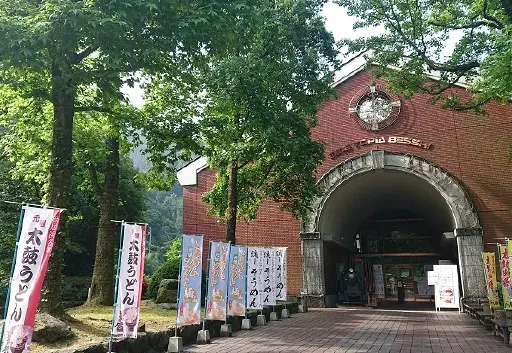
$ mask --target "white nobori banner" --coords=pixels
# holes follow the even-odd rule
[[[123,223],[123,239],[118,282],[117,298],[114,316],[113,335],[123,337],[136,338],[138,326],[139,318],[144,269],[145,244],[146,232],[146,225]]]
[[[276,283],[275,276],[276,278],[275,267],[275,248],[264,248],[263,253],[264,254],[263,261],[262,281],[263,285],[262,299],[263,305],[270,306],[276,305]]]
[[[1,352],[29,353],[34,323],[42,286],[53,247],[60,218],[61,210],[35,207],[23,206],[23,216],[21,230],[16,248],[15,263],[10,285],[10,293],[7,304],[8,308],[4,324]]]
[[[262,298],[262,268],[263,252],[263,248],[259,247],[248,247],[247,277],[247,302],[246,300],[247,309],[263,309]]]
[[[287,294],[287,247],[278,247],[273,249],[275,249],[275,253],[276,279],[275,281],[276,285],[276,289],[275,296],[276,300],[286,300]]]

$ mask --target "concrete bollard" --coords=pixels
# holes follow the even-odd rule
[[[222,324],[220,330],[220,336],[223,337],[232,337],[232,328],[231,324]]]
[[[207,344],[211,343],[210,334],[208,330],[200,330],[199,332],[198,330],[196,342],[198,344]]]
[[[241,329],[244,330],[250,330],[252,329],[251,320],[247,318],[243,319],[242,322]]]
[[[262,326],[266,325],[266,319],[265,315],[260,314],[260,315],[257,316],[257,326]]]
[[[270,315],[270,321],[278,321],[279,319],[277,313],[278,312],[271,312]]]
[[[167,352],[170,353],[182,353],[183,351],[183,339],[182,337],[172,336],[174,337],[170,337],[169,340]]]
[[[283,308],[285,309],[282,309],[281,314],[281,318],[290,318],[289,310],[287,308]]]

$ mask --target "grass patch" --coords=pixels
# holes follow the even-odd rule
[[[107,340],[110,332],[112,313],[112,307],[94,306],[83,306],[75,308],[69,309],[66,312],[72,317],[68,323],[71,326],[72,336],[63,341],[52,344],[42,344],[34,342],[31,346],[31,352],[36,353],[44,353],[50,350],[68,348],[77,348],[85,345]],[[176,311],[151,307],[150,301],[142,301],[140,319],[146,326],[146,331],[164,331],[174,326],[176,318]]]

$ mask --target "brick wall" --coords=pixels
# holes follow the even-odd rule
[[[512,178],[510,174],[512,167],[509,152],[512,147],[512,106],[487,105],[488,116],[478,116],[472,113],[459,113],[443,110],[430,104],[426,95],[416,95],[410,100],[402,100],[401,113],[393,125],[378,132],[363,130],[349,114],[347,105],[357,92],[366,87],[375,80],[370,71],[362,71],[337,86],[338,97],[327,102],[319,110],[318,125],[313,132],[313,137],[324,143],[326,155],[324,162],[318,169],[319,177],[344,160],[377,148],[414,154],[425,158],[437,164],[455,176],[465,187],[477,210],[484,233],[484,243],[493,242],[496,237],[512,236]],[[289,214],[280,210],[278,205],[267,201],[262,206],[255,221],[251,223],[239,222],[237,229],[237,243],[251,245],[285,246],[289,248],[288,271],[289,294],[297,294],[302,285],[300,240],[299,235],[300,223]],[[220,240],[224,238],[224,227],[211,217],[206,216],[207,206],[201,202],[201,195],[211,187],[215,180],[215,172],[207,168],[198,175],[198,185],[184,187],[184,233],[189,234],[203,234],[210,240]],[[434,146],[429,150],[403,145],[364,146],[350,153],[346,153],[334,160],[330,159],[329,153],[347,144],[366,138],[392,135],[405,136],[419,139]],[[462,89],[456,88],[458,94],[468,94]]]

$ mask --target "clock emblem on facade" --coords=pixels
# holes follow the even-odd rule
[[[368,130],[380,130],[392,124],[397,118],[400,112],[401,103],[398,97],[387,93],[380,86],[370,86],[369,88],[359,91],[350,102],[349,107],[350,114],[354,117],[361,127]]]

